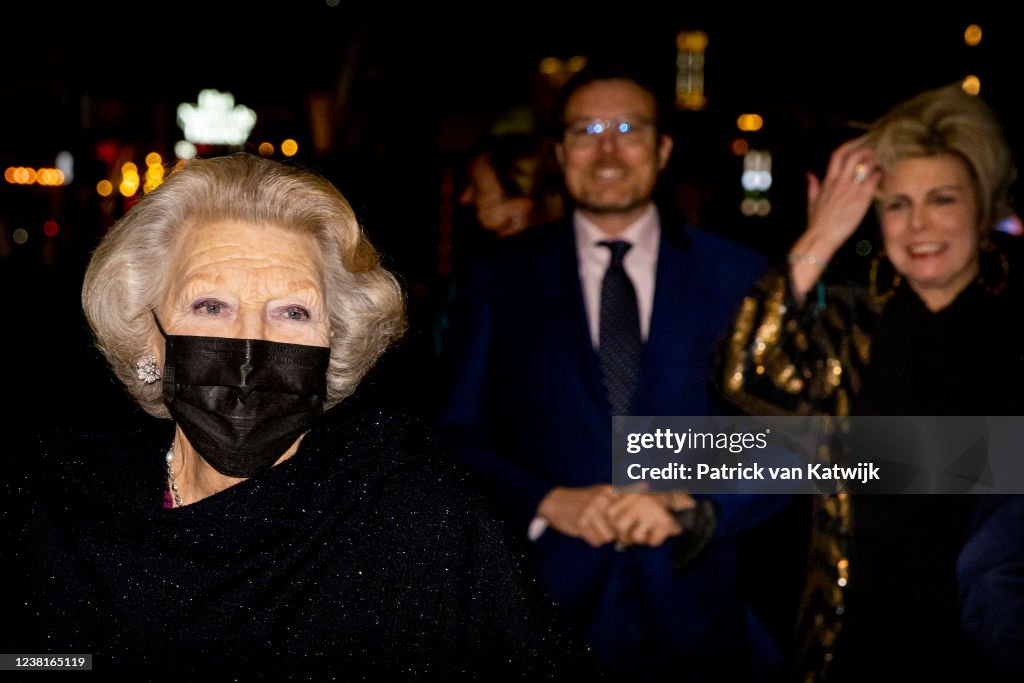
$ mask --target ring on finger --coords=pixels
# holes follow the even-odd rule
[[[866,180],[869,170],[867,165],[862,163],[857,163],[855,166],[853,180],[855,184],[862,184]]]

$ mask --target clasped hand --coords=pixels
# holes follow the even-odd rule
[[[636,545],[659,547],[669,538],[684,533],[671,512],[693,508],[696,503],[689,495],[679,492],[662,493],[630,492],[616,492],[610,485],[601,484],[583,487],[558,487],[549,492],[541,502],[537,512],[554,528],[563,534],[582,539],[594,548],[613,542],[621,546]]]

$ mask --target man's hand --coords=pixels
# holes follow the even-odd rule
[[[609,484],[600,484],[583,487],[555,487],[542,499],[537,511],[554,529],[566,535],[582,539],[594,548],[599,547],[615,540],[616,536],[606,514],[615,497]]]
[[[614,530],[617,542],[623,545],[646,545],[659,548],[669,537],[680,535],[683,531],[670,511],[683,510],[694,506],[695,502],[688,494],[674,492],[672,493],[618,493],[607,511],[608,521]]]

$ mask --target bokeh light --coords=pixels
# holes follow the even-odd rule
[[[982,41],[982,28],[977,24],[971,24],[964,30],[964,41],[969,46],[976,46]]]
[[[63,175],[63,184],[67,185],[71,183],[74,177],[74,156],[70,151],[64,150],[56,154],[55,165]]]
[[[703,31],[684,31],[678,33],[676,37],[677,50],[681,52],[702,52],[706,51],[708,43],[708,35]]]
[[[557,74],[562,68],[562,64],[561,60],[555,57],[546,57],[539,62],[538,71],[543,74],[550,75]]]
[[[737,120],[737,126],[741,131],[750,132],[760,131],[763,126],[763,119],[760,115],[752,113],[746,113],[740,115]]]
[[[197,154],[197,150],[194,144],[185,140],[182,140],[175,143],[174,149],[176,157],[180,160],[186,160],[194,158]]]

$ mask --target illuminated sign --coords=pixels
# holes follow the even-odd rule
[[[682,110],[703,110],[707,104],[705,93],[705,53],[708,42],[708,35],[702,31],[684,31],[677,34],[676,108]]]
[[[240,146],[246,142],[256,122],[256,114],[252,109],[236,103],[233,94],[210,89],[200,91],[197,103],[183,103],[178,106],[177,112],[178,124],[182,128],[186,141],[195,144]]]

